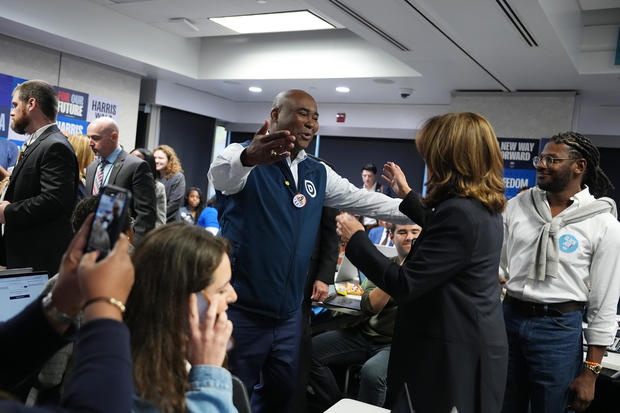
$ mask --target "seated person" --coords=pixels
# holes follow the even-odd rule
[[[134,280],[134,272],[128,253],[129,243],[124,236],[117,242],[113,251],[102,261],[95,263],[97,252],[83,255],[89,227],[92,221],[91,215],[74,238],[63,257],[57,281],[52,291],[46,296],[42,295],[19,314],[6,322],[0,324],[0,389],[9,393],[27,377],[36,372],[47,358],[70,340],[73,335],[72,321],[83,308],[82,325],[77,335],[77,350],[73,373],[58,407],[30,408],[13,401],[0,400],[0,411],[21,412],[125,412],[130,410],[132,401],[132,380],[128,330],[122,322],[123,304],[126,300]]]
[[[100,197],[100,194],[86,197],[79,202],[74,209],[71,218],[71,225],[74,232],[77,232],[89,214],[93,213],[96,211]],[[127,236],[131,244],[133,245],[134,237],[134,226],[133,228],[134,219],[130,215],[120,230]],[[132,247],[130,247],[131,252]]]
[[[184,202],[184,206],[180,207],[178,212],[177,221],[181,221],[191,225],[196,225],[202,212],[205,207],[202,195],[202,191],[196,187],[190,187],[186,194]]]
[[[391,224],[385,221],[377,220],[378,226],[370,229],[368,232],[368,236],[371,241],[375,244],[381,245],[394,246],[390,235],[390,228]]]
[[[343,397],[330,367],[334,365],[348,365],[362,363],[358,400],[382,407],[385,400],[387,368],[397,307],[393,299],[367,279],[363,284],[364,291],[361,302],[361,310],[372,317],[367,322],[349,329],[329,331],[315,336],[312,341],[312,364],[309,383],[315,394],[316,403],[325,410]],[[417,225],[394,225],[390,226],[390,236],[395,246],[398,255],[392,259],[401,265],[411,249],[412,243],[420,233],[421,228]]]
[[[135,399],[132,412],[236,412],[232,402],[232,381],[230,373],[222,367],[233,326],[225,314],[229,303],[236,301],[236,293],[230,284],[231,270],[228,254],[230,244],[224,239],[213,235],[201,228],[180,223],[173,223],[156,229],[147,234],[136,248],[132,257],[135,268],[135,287],[129,297],[125,319],[131,333],[131,345],[134,370]],[[208,309],[199,314],[197,301],[200,297],[209,302]],[[186,367],[189,360],[191,371]]]

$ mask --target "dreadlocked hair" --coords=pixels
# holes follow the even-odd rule
[[[551,137],[550,141],[557,144],[563,144],[568,145],[572,154],[580,158],[582,157],[587,160],[586,170],[581,184],[587,185],[591,194],[597,198],[604,196],[611,192],[615,189],[610,180],[600,167],[600,152],[592,143],[588,138],[576,132],[569,131]]]

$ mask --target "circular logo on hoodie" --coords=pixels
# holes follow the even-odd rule
[[[559,239],[559,247],[561,251],[567,253],[571,253],[575,251],[578,247],[578,240],[573,235],[569,234],[564,234],[566,235],[562,235]]]

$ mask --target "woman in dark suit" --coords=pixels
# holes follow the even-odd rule
[[[506,204],[502,179],[503,164],[500,150],[493,129],[482,116],[471,113],[452,113],[430,118],[416,136],[416,145],[428,167],[427,196],[422,200],[410,189],[402,172],[396,164],[386,163],[383,177],[403,200],[400,210],[424,227],[402,267],[385,258],[370,242],[360,223],[351,216],[342,215],[337,218],[339,232],[348,242],[345,254],[359,269],[381,288],[395,298],[399,306],[389,364],[387,405],[397,412],[496,413],[501,410],[507,370],[507,342],[501,307],[498,271],[503,233],[501,213]]]

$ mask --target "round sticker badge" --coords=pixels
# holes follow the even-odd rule
[[[299,193],[293,196],[293,203],[295,207],[299,208],[303,208],[306,204],[307,201],[306,198],[303,194]]]
[[[578,247],[579,244],[577,238],[570,234],[565,234],[560,237],[558,241],[560,250],[566,253],[571,253],[575,251]]]

